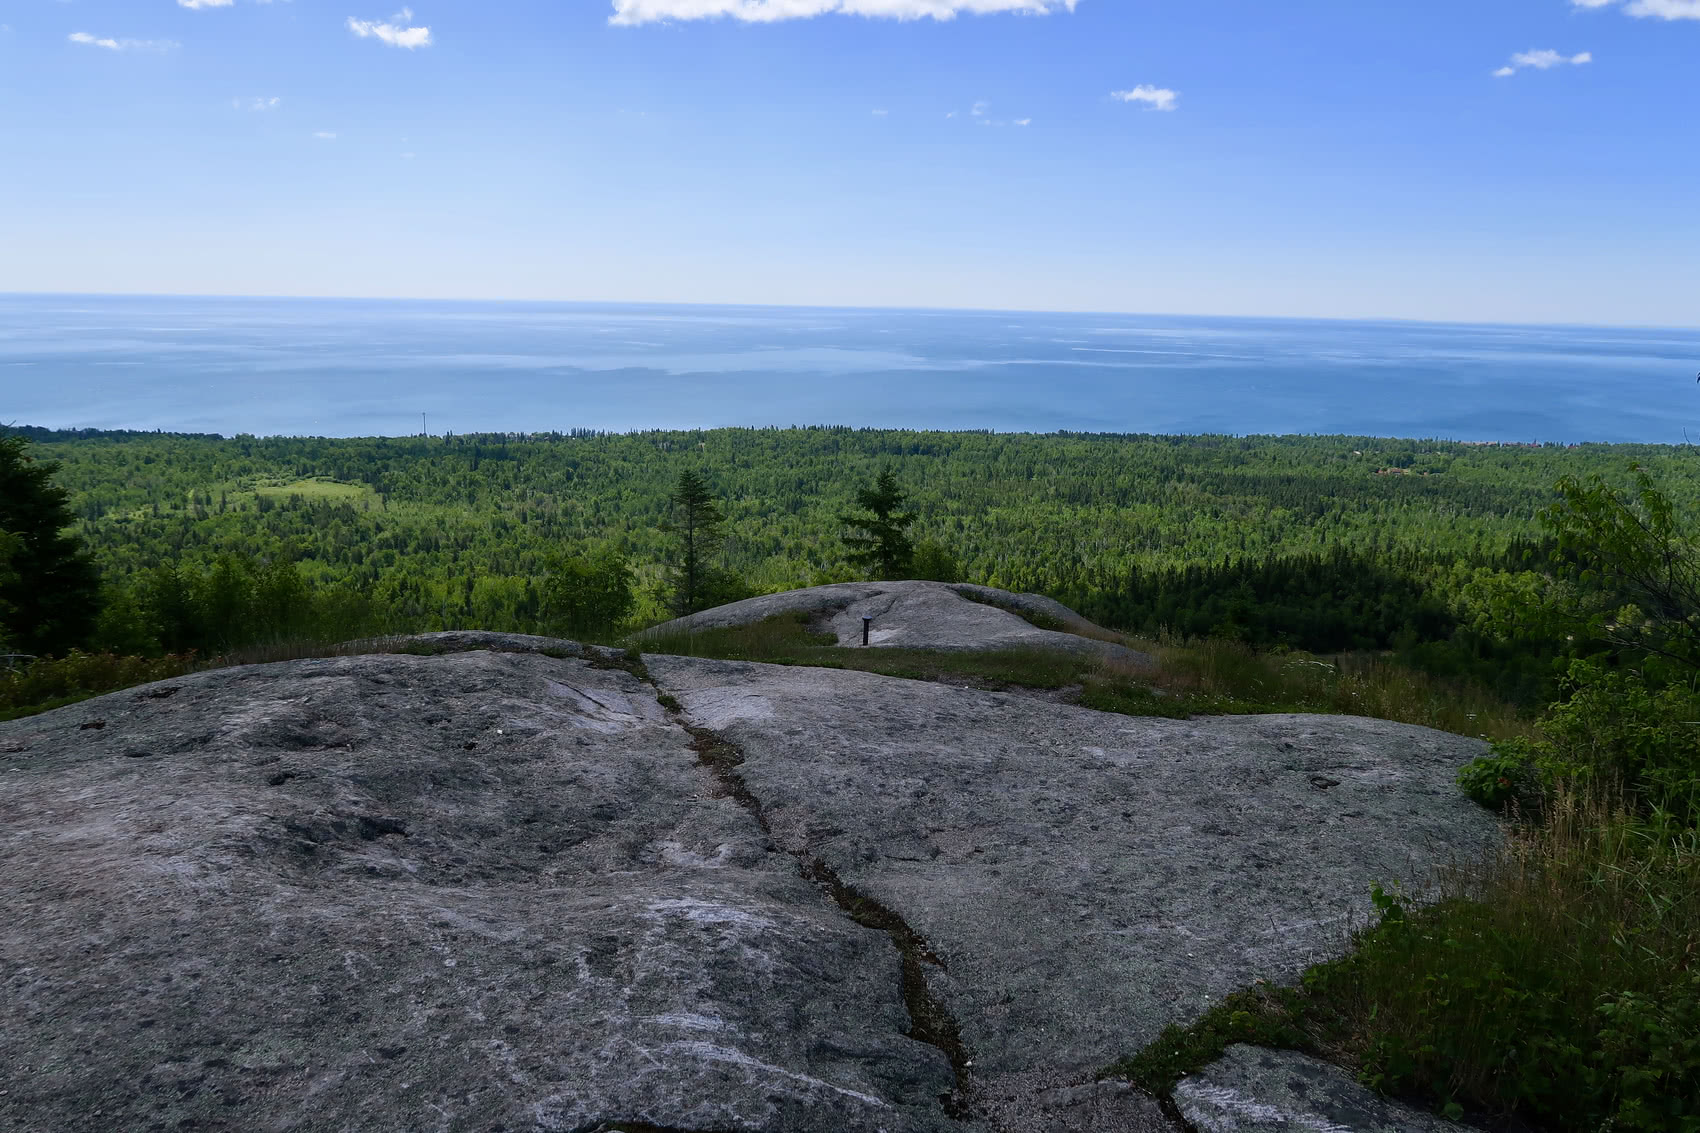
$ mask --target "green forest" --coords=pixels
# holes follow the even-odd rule
[[[866,576],[845,541],[844,511],[882,470],[890,471],[916,518],[910,531],[926,576],[1053,595],[1103,624],[1147,635],[1213,636],[1314,651],[1400,648],[1432,667],[1475,672],[1517,700],[1539,699],[1550,656],[1505,668],[1505,640],[1486,641],[1506,588],[1547,552],[1538,516],[1562,476],[1622,476],[1637,462],[1680,498],[1691,498],[1700,472],[1687,450],[1653,446],[1503,447],[1351,437],[1186,437],[813,429],[337,439],[14,430],[55,473],[104,582],[103,616],[83,641],[48,643],[43,653],[77,644],[124,653],[214,652],[274,638],[473,627],[525,631],[566,628],[545,601],[550,577],[575,558],[615,555],[631,569],[636,593],[626,629],[664,619],[670,495],[682,470],[700,474],[725,518],[717,562],[730,597]]]
[[[1314,966],[1298,988],[1250,988],[1110,1069],[1159,1094],[1235,1041],[1307,1049],[1353,1067],[1368,1084],[1489,1128],[1700,1133],[1700,524],[1700,462],[1689,447],[1507,447],[1349,437],[1184,437],[812,429],[340,439],[12,430],[0,436],[0,720],[210,664],[312,654],[351,639],[459,628],[538,632],[612,643],[678,614],[751,594],[856,578],[919,577],[1050,594],[1156,658],[1154,667],[1122,671],[1062,655],[836,650],[800,619],[650,641],[665,651],[1049,689],[1083,706],[1135,715],[1334,711],[1439,727],[1493,741],[1458,777],[1461,790],[1507,818],[1505,851],[1458,867],[1432,901],[1377,887],[1378,921],[1358,933],[1349,955]]]

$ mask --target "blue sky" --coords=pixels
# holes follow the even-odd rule
[[[0,290],[745,302],[1700,325],[1700,0],[483,0],[418,0],[398,13],[387,0],[0,0]]]

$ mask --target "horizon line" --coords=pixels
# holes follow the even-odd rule
[[[1646,441],[1475,440],[1432,436],[1322,432],[1315,433],[1133,432],[1103,430],[1004,430],[989,428],[908,428],[896,426],[858,426],[826,423],[777,425],[718,425],[687,427],[636,427],[628,429],[573,428],[565,430],[524,430],[378,434],[288,434],[224,433],[152,428],[38,425],[16,422],[0,422],[0,436],[23,434],[31,430],[54,433],[149,436],[226,441],[248,438],[255,440],[363,441],[382,440],[442,441],[491,437],[516,440],[622,438],[661,434],[696,434],[720,432],[808,432],[899,433],[1049,438],[1060,437],[1126,440],[1313,440],[1372,441],[1448,445],[1471,448],[1494,447],[1537,449],[1591,447],[1693,448],[1693,443]]]
[[[1230,319],[1293,322],[1371,323],[1440,326],[1638,330],[1690,332],[1700,331],[1700,324],[1681,324],[1471,319],[1444,319],[1391,315],[1346,316],[1212,313],[1179,311],[952,306],[904,306],[832,303],[826,304],[794,304],[741,301],[451,297],[344,295],[320,295],[289,293],[225,293],[126,291],[29,291],[0,289],[0,298],[162,299],[224,301],[421,303],[509,305],[612,306],[676,308],[728,308],[791,311],[892,312],[971,315],[1055,315],[1205,319]]]

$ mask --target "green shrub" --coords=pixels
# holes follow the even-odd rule
[[[1700,836],[1674,836],[1600,793],[1584,794],[1561,783],[1549,797],[1539,822],[1516,826],[1502,851],[1450,873],[1434,904],[1423,906],[1378,887],[1372,892],[1379,918],[1355,936],[1350,954],[1308,970],[1299,989],[1254,988],[1229,998],[1190,1028],[1171,1028],[1140,1053],[1111,1069],[1159,1092],[1216,1057],[1229,1042],[1251,1042],[1320,1052],[1358,1070],[1362,1080],[1382,1092],[1426,1101],[1438,1112],[1570,1133],[1631,1129],[1640,1133],[1700,1133]]]
[[[1534,746],[1525,737],[1496,742],[1490,755],[1474,759],[1457,773],[1457,782],[1466,795],[1483,806],[1496,811],[1514,810],[1529,817],[1539,813],[1543,779],[1535,760]]]
[[[1540,798],[1562,782],[1573,782],[1588,790],[1624,791],[1645,817],[1653,817],[1673,831],[1692,829],[1700,819],[1700,695],[1691,684],[1675,683],[1653,688],[1639,672],[1609,669],[1596,660],[1573,661],[1565,681],[1567,699],[1553,706],[1541,721],[1538,738],[1514,738],[1494,744],[1493,754],[1474,761],[1457,776],[1461,787],[1476,801],[1497,810],[1515,801],[1527,815],[1537,812]]]
[[[1655,996],[1626,991],[1601,1003],[1596,1010],[1601,1018],[1599,1053],[1588,1071],[1593,1091],[1617,1097],[1616,1127],[1627,1130],[1690,1133],[1700,1130],[1700,971],[1695,971]]]
[[[1602,797],[1559,788],[1540,824],[1515,831],[1506,850],[1455,884],[1453,896],[1423,910],[1378,891],[1381,921],[1358,938],[1355,953],[1307,975],[1307,989],[1319,1001],[1357,1016],[1360,1071],[1367,1082],[1390,1093],[1413,1093],[1486,1114],[1518,1114],[1544,1127],[1581,1133],[1610,1126],[1659,1133],[1696,1133],[1700,1128],[1700,982],[1682,967],[1700,956],[1700,857],[1693,840],[1673,840],[1650,830],[1634,813],[1609,807]]]
[[[0,675],[0,712],[12,718],[65,705],[100,694],[181,675],[191,670],[193,655],[149,658],[108,654],[91,654],[73,650],[64,658],[38,660],[21,669]]]

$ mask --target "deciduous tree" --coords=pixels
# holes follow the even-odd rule
[[[1635,466],[1633,491],[1622,493],[1597,476],[1585,482],[1569,476],[1557,484],[1562,499],[1541,517],[1559,538],[1560,562],[1576,571],[1582,601],[1594,611],[1590,629],[1613,647],[1674,662],[1689,669],[1700,668],[1700,556],[1671,499],[1642,467]]]
[[[544,625],[552,632],[577,637],[596,637],[608,635],[620,627],[634,607],[633,574],[625,558],[612,548],[605,547],[551,559],[542,591]]]

